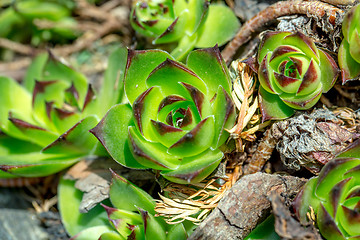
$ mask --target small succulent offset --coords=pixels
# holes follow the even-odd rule
[[[124,82],[126,95],[130,104],[114,106],[95,128],[91,130],[114,159],[123,165],[132,168],[150,168],[161,171],[161,175],[171,181],[179,183],[192,183],[201,181],[206,177],[217,167],[224,155],[218,148],[226,141],[229,134],[224,130],[231,128],[235,119],[234,105],[230,97],[231,84],[228,70],[221,56],[219,49],[216,47],[194,51],[187,57],[187,66],[175,61],[168,53],[159,50],[137,51],[129,50]]]
[[[81,199],[81,194],[75,188],[71,180],[66,180],[62,179],[59,186],[59,207],[64,225],[72,240],[121,240],[125,239],[144,240],[151,240],[155,239],[164,240],[179,240],[186,239],[193,227],[193,224],[188,224],[186,229],[182,223],[171,225],[166,224],[162,217],[155,217],[155,200],[146,192],[114,172],[111,173],[113,174],[109,195],[111,203],[101,204],[102,208],[98,206],[86,213],[79,213],[77,208]],[[70,208],[68,204],[70,200],[73,204]],[[111,207],[106,205],[113,205]]]
[[[223,4],[212,4],[207,0],[175,0],[165,0],[155,1],[139,0],[134,2],[130,19],[132,27],[142,35],[154,38],[153,44],[158,44],[174,42],[178,42],[178,45],[171,54],[175,59],[180,60],[186,56],[194,47],[203,48],[211,47],[217,44],[222,45],[228,41],[234,36],[240,25],[239,22],[231,9]]]
[[[95,93],[85,76],[64,64],[50,54],[43,54],[35,58],[27,73],[22,85],[7,77],[0,77],[0,178],[29,177],[41,177],[55,173],[75,163],[85,156],[93,155],[98,156],[108,156],[107,152],[92,134],[87,132],[96,125],[110,107],[119,102],[121,89],[114,89],[114,84],[117,80],[117,71],[125,66],[120,66],[118,58],[122,59],[122,53],[126,54],[126,49],[122,48],[114,52],[109,61],[109,66],[106,72],[103,87],[95,99]]]
[[[320,98],[322,93],[325,93],[331,89],[337,78],[339,70],[335,62],[329,54],[317,48],[312,40],[300,32],[266,32],[263,37],[258,52],[257,61],[259,65],[258,74],[260,85],[259,93],[260,99],[260,106],[264,121],[268,119],[283,119],[289,117],[297,110],[303,110],[308,109],[315,105]]]
[[[73,28],[77,23],[71,13],[75,6],[75,2],[71,0],[60,1],[58,0],[23,0],[21,1],[7,1],[9,2],[8,6],[2,6],[2,10],[0,14],[0,22],[2,23],[0,27],[0,37],[11,39],[20,42],[28,41],[30,39],[32,45],[38,45],[42,43],[50,41],[63,43],[64,41],[74,39],[77,35]]]
[[[316,216],[316,222],[321,234],[328,240],[360,239],[360,147],[360,140],[356,140],[348,149],[326,164],[321,171],[318,177],[313,178],[309,180],[298,194],[294,202],[295,213],[303,224],[307,224],[307,214],[310,210],[310,205]]]
[[[348,11],[345,17],[342,26],[342,30],[344,38],[340,46],[338,57],[339,65],[341,69],[342,79],[343,84],[347,82],[348,80],[355,79],[360,77],[360,23],[359,25],[360,19],[360,3]]]

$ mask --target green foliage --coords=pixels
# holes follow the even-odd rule
[[[85,76],[57,60],[53,55],[43,54],[36,57],[28,70],[22,85],[12,79],[0,76],[0,128],[1,132],[0,139],[0,170],[0,178],[19,177],[33,177],[46,176],[58,172],[85,157],[90,155],[101,156],[107,156],[106,151],[89,130],[94,127],[112,105],[120,102],[122,88],[116,89],[115,82],[122,86],[123,76],[123,69],[126,58],[126,49],[120,48],[111,55],[109,61],[109,67],[106,72],[103,86],[98,95],[92,88]],[[123,64],[115,65],[122,60]]]
[[[173,1],[169,0],[151,1],[146,1],[140,0],[135,2],[131,11],[130,21],[133,28],[140,34],[153,38],[153,44],[160,44],[164,43],[177,42],[178,46],[170,53],[178,60],[183,59],[194,47],[203,48],[214,46],[216,44],[222,45],[228,41],[234,36],[240,25],[232,10],[223,4],[211,4],[206,0],[179,0]]]
[[[225,130],[231,128],[235,119],[234,105],[230,97],[231,82],[228,71],[217,47],[195,51],[189,54],[186,66],[173,60],[170,55],[160,50],[136,51],[129,50],[127,64],[125,72],[125,92],[130,105],[121,104],[113,107],[91,132],[97,137],[112,157],[122,165],[133,168],[150,168],[161,170],[161,174],[169,180],[179,183],[192,183],[201,181],[215,169],[223,157],[223,153],[218,148],[227,140],[228,134]]]
[[[266,119],[283,119],[292,115],[296,110],[303,110],[308,109],[315,105],[320,98],[322,93],[329,91],[336,81],[339,71],[337,65],[330,55],[320,49],[318,49],[310,38],[299,32],[294,33],[288,32],[267,32],[264,36],[260,45],[258,53],[257,61],[259,65],[258,73],[260,84],[259,94],[260,96],[260,105],[264,122]]]
[[[82,196],[81,192],[75,189],[73,181],[62,179],[59,186],[59,208],[65,228],[74,240],[84,239],[89,240],[95,240],[99,239],[106,240],[121,240],[125,239],[144,240],[160,239],[167,240],[179,240],[188,238],[188,233],[183,224],[181,223],[174,225],[167,225],[161,217],[155,217],[154,213],[155,202],[150,195],[114,172],[109,194],[111,203],[114,207],[109,207],[110,203],[102,204],[94,208],[87,213],[79,213],[78,210]],[[104,221],[104,215],[107,216],[107,221]]]
[[[259,239],[266,240],[279,240],[281,239],[279,235],[275,232],[275,226],[274,228],[275,220],[274,215],[272,214],[267,218],[263,221],[263,222],[256,226],[256,228],[243,240],[255,240]]]
[[[316,222],[321,234],[328,240],[357,239],[360,237],[360,222],[359,218],[360,208],[360,176],[359,172],[360,166],[360,142],[358,139],[342,153],[325,165],[318,176],[309,180],[298,194],[294,202],[295,211],[298,217],[303,224],[307,224],[307,212],[309,212],[311,207],[316,215]]]
[[[0,14],[0,37],[11,39],[15,41],[22,42],[28,41],[30,39],[31,44],[38,45],[42,43],[51,41],[55,43],[62,43],[65,41],[71,40],[76,38],[77,34],[74,28],[77,24],[75,20],[71,15],[71,13],[75,5],[73,1],[37,0],[18,0],[16,1],[12,1]]]
[[[360,24],[359,26],[360,18],[360,3],[348,11],[344,18],[342,25],[342,30],[344,37],[340,47],[338,57],[339,65],[341,69],[342,76],[342,80],[343,84],[349,80],[359,78],[360,76]]]

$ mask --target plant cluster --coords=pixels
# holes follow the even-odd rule
[[[118,49],[110,56],[108,69],[105,74],[104,83],[99,93],[95,93],[85,76],[66,65],[50,54],[42,54],[37,57],[29,68],[22,85],[7,77],[0,77],[0,100],[2,104],[0,110],[0,166],[0,177],[4,178],[48,176],[69,167],[86,156],[107,156],[106,152],[89,130],[95,126],[106,111],[111,106],[119,102],[121,98],[121,91],[112,91],[117,80],[116,75],[121,68],[117,63],[126,53],[126,49]]]
[[[310,179],[299,193],[294,201],[295,212],[300,220],[304,225],[309,221],[306,214],[311,210],[316,214],[316,223],[322,235],[328,240],[353,239],[359,238],[360,234],[360,223],[359,219],[360,207],[360,179],[359,175],[360,163],[360,142],[358,139],[352,146],[325,165],[318,176]]]
[[[270,119],[284,119],[294,114],[295,110],[305,110],[314,106],[320,98],[323,92],[325,93],[331,89],[337,79],[339,70],[336,63],[328,53],[317,48],[315,44],[311,39],[300,32],[267,32],[264,35],[260,44],[257,59],[259,65],[258,74],[260,85],[259,92],[261,113],[262,111],[263,121]]]
[[[317,47],[312,39],[300,32],[264,32],[254,64],[248,64],[257,74],[259,85],[252,79],[249,67],[239,78],[246,75],[247,79],[236,79],[234,93],[229,71],[218,47],[231,39],[240,24],[231,9],[221,4],[211,4],[206,0],[154,0],[134,2],[131,12],[130,20],[133,27],[138,33],[153,38],[153,44],[177,43],[171,54],[162,50],[128,50],[120,47],[110,56],[101,89],[94,89],[84,75],[76,71],[49,53],[40,55],[34,59],[26,74],[22,85],[8,77],[0,76],[0,178],[39,177],[56,173],[89,156],[109,156],[124,167],[135,169],[149,169],[169,181],[181,184],[195,184],[201,182],[214,172],[224,157],[224,145],[231,133],[243,139],[257,138],[254,133],[259,129],[261,111],[262,120],[280,120],[290,117],[298,110],[308,110],[318,102],[321,96],[332,88],[341,71],[343,84],[360,76],[360,5],[356,6],[346,14],[343,24],[344,38],[338,54],[339,69],[333,58],[324,50]],[[150,195],[113,171],[113,176],[108,199],[86,213],[78,213],[82,193],[75,189],[73,181],[62,179],[59,185],[59,207],[64,225],[73,239],[170,239],[186,239],[194,228],[194,224],[186,220],[171,226],[166,223],[164,217],[174,214],[165,211],[156,217],[155,202]],[[360,187],[360,141],[356,141],[352,146],[325,165],[318,176],[308,182],[295,200],[295,208],[300,221],[305,224],[310,205],[316,216],[316,223],[322,235],[328,239],[359,239]],[[13,3],[0,14],[0,36],[19,41],[31,35],[34,46],[59,35],[72,40],[76,35],[67,24],[75,20],[71,17],[72,2],[26,0]],[[175,218],[192,219],[204,216],[197,210],[193,215],[182,213]],[[13,30],[16,25],[30,31],[30,35]],[[39,21],[51,24],[51,29],[39,28]],[[236,97],[235,103],[240,113],[235,127],[236,111],[232,96]],[[253,124],[247,134],[240,134],[249,124]],[[264,143],[261,147],[275,145],[273,141]],[[238,147],[243,149],[244,145],[238,140]],[[253,98],[254,91],[260,95]],[[270,157],[271,152],[262,151]],[[192,48],[203,48],[191,52]]]
[[[44,1],[38,0],[22,0],[9,2],[9,5],[0,6],[3,8],[0,13],[0,20],[1,24],[0,29],[0,37],[19,42],[30,42],[32,45],[37,46],[46,42],[59,43],[64,43],[70,40],[74,40],[78,35],[74,29],[76,25],[76,20],[71,16],[75,6],[75,2],[71,0],[62,1],[56,0],[48,0]]]
[[[170,0],[150,1],[139,0],[134,2],[130,18],[132,27],[139,33],[143,35],[154,39],[152,44],[159,44],[176,42],[177,46],[170,54],[177,60],[183,60],[194,47],[199,48],[206,48],[211,47],[217,44],[221,46],[231,39],[235,34],[240,25],[239,22],[231,9],[223,4],[215,3],[211,3],[207,0],[178,0],[174,1]]]
[[[112,181],[109,194],[109,201],[96,207],[87,213],[79,214],[78,209],[81,199],[81,192],[74,189],[73,182],[69,180],[62,179],[59,190],[60,198],[59,206],[64,224],[67,230],[74,240],[110,239],[115,240],[132,239],[137,240],[168,239],[166,240],[186,239],[194,226],[193,224],[185,224],[181,223],[173,225],[167,225],[162,217],[155,217],[155,201],[150,195],[114,172],[112,172]],[[68,201],[74,203],[69,209]]]

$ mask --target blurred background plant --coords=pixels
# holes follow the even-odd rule
[[[0,98],[1,102],[0,111],[0,127],[1,131],[0,160],[0,178],[29,177],[38,177],[53,174],[73,164],[86,156],[107,156],[106,152],[96,139],[88,131],[96,125],[100,119],[112,105],[121,102],[123,89],[122,76],[125,65],[125,59],[127,52],[125,48],[118,48],[110,57],[102,86],[98,91],[94,90],[84,75],[69,67],[51,54],[42,54],[35,58],[28,70],[22,85],[7,77],[0,77]]]
[[[48,0],[44,1],[36,0],[18,0],[16,1],[7,1],[1,3],[0,22],[1,22],[0,31],[0,37],[13,41],[23,43],[29,43],[33,46],[38,47],[43,47],[50,43],[53,45],[58,44],[63,44],[71,42],[79,36],[81,32],[73,15],[75,7],[75,1],[71,0],[59,1],[61,0]],[[2,49],[0,59],[8,60],[12,58],[12,52],[10,50]]]
[[[155,200],[146,192],[119,175],[112,171],[112,182],[109,189],[109,199],[98,205],[86,213],[80,213],[79,208],[82,198],[82,193],[74,187],[74,181],[66,179],[61,180],[59,186],[59,207],[63,222],[68,233],[75,240],[91,240],[104,239],[113,240],[124,239],[145,240],[160,239],[177,240],[186,239],[192,232],[194,225],[191,221],[170,225],[166,224],[163,218],[159,216],[155,217]]]
[[[231,9],[227,6],[221,3],[211,3],[207,0],[192,0],[188,1],[182,0],[173,1],[169,0],[155,1],[147,1],[139,0],[134,1],[130,18],[132,27],[140,34],[153,39],[152,44],[176,43],[174,47],[170,47],[172,56],[177,60],[183,60],[193,48],[206,48],[211,47],[217,44],[221,46],[231,39],[235,34],[240,25],[238,20]]]

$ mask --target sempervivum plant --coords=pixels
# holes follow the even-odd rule
[[[307,215],[311,207],[316,215],[316,222],[321,234],[328,240],[360,239],[360,147],[360,142],[358,139],[352,146],[325,165],[318,176],[309,180],[297,196],[294,203],[296,213],[302,223],[306,224],[308,220]]]
[[[113,172],[113,176],[109,194],[110,202],[103,203],[90,210],[88,213],[81,213],[77,210],[80,204],[82,194],[74,187],[74,183],[70,180],[61,179],[59,187],[59,207],[62,220],[67,231],[73,240],[123,240],[127,239],[140,240],[179,240],[186,239],[194,226],[190,222],[186,227],[181,223],[170,225],[166,224],[162,217],[155,217],[155,200],[146,192],[122,177]],[[68,202],[72,202],[70,207]]]
[[[175,61],[168,53],[159,50],[139,51],[129,50],[124,82],[126,95],[130,105],[118,105],[112,108],[97,126],[91,130],[104,146],[113,158],[124,166],[135,168],[151,168],[157,170],[161,170],[161,174],[170,181],[181,183],[199,182],[209,175],[218,165],[224,155],[219,149],[229,135],[224,129],[229,129],[234,124],[234,106],[230,96],[231,83],[228,70],[217,47],[194,51],[187,57],[187,66]]]
[[[153,44],[158,44],[174,42],[178,42],[178,46],[171,54],[177,59],[182,59],[189,51],[195,47],[204,48],[213,46],[216,44],[222,45],[232,38],[240,26],[238,21],[232,10],[226,6],[221,4],[212,4],[207,0],[175,0],[177,1],[169,0],[137,0],[134,4],[131,14],[131,24],[136,31],[143,35],[154,38]]]
[[[342,82],[344,83],[349,80],[360,77],[360,23],[359,25],[360,19],[360,4],[358,4],[349,11],[345,16],[342,26],[342,30],[344,37],[340,47],[338,56],[339,64],[341,69],[342,77]]]
[[[338,68],[335,62],[330,55],[316,47],[314,43],[310,38],[299,32],[294,33],[288,32],[266,32],[259,47],[257,59],[259,66],[258,73],[260,84],[259,92],[261,109],[264,120],[269,119],[281,119],[289,117],[294,113],[295,109],[300,110],[308,109],[315,105],[323,92],[327,92],[334,84],[338,75]]]
[[[14,80],[7,77],[0,77],[0,170],[0,178],[23,177],[35,177],[46,176],[57,172],[80,160],[83,156],[92,155],[103,156],[108,154],[94,136],[87,131],[97,124],[108,108],[118,102],[120,91],[114,91],[114,83],[117,79],[117,71],[122,66],[115,66],[113,62],[118,63],[123,53],[126,59],[126,49],[119,49],[110,57],[109,66],[101,92],[95,97],[95,93],[83,75],[62,63],[52,55],[44,54],[37,57],[29,68],[22,86]]]
[[[25,42],[30,40],[32,45],[38,45],[48,41],[61,43],[65,41],[74,39],[77,35],[73,28],[77,23],[75,19],[72,16],[72,12],[75,6],[74,1],[68,0],[63,1],[45,0],[23,0],[21,1],[1,1],[0,22],[2,23],[0,27],[0,37],[11,39],[20,42]]]

